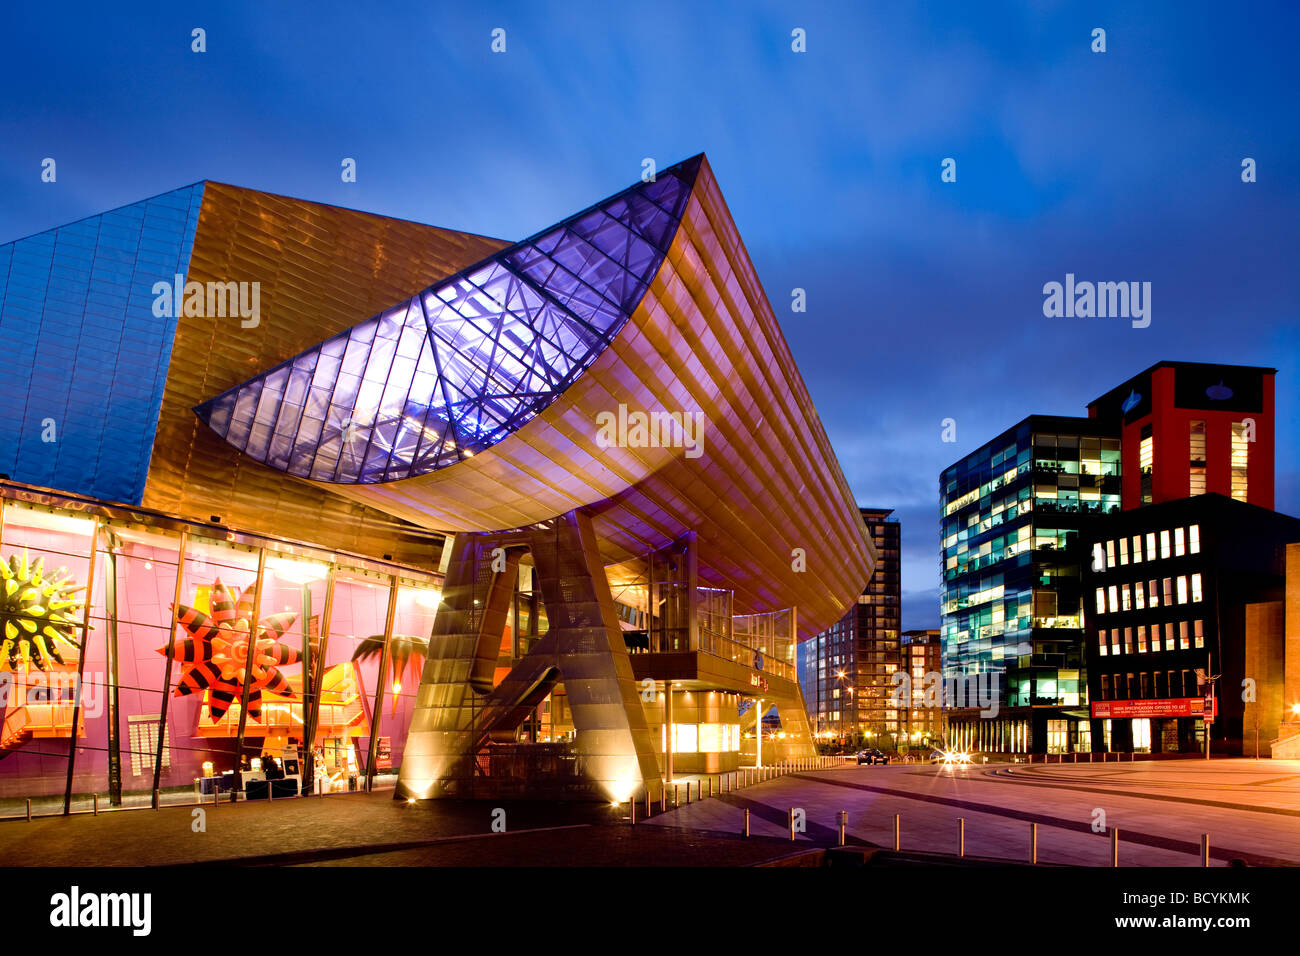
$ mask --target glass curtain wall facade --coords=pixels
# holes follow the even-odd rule
[[[0,662],[3,708],[0,758],[0,815],[21,815],[28,797],[44,812],[59,808],[68,794],[75,809],[98,793],[110,805],[148,805],[152,794],[160,727],[164,728],[157,786],[162,802],[188,802],[231,790],[231,772],[242,763],[248,796],[277,769],[305,793],[362,787],[372,751],[376,777],[398,766],[440,589],[438,578],[414,570],[149,513],[1,486],[0,553],[9,598],[0,607],[5,636]],[[41,587],[56,589],[46,607],[25,598]],[[247,622],[258,621],[250,669]],[[314,741],[312,776],[307,777],[306,740]],[[389,649],[380,686],[380,658]]]
[[[958,680],[958,688],[971,688],[970,678],[976,674],[1001,708],[1078,708],[1087,704],[1080,574],[1080,530],[1091,522],[1120,510],[1120,448],[1117,428],[1091,419],[1032,416],[944,471],[940,479],[942,658],[945,678]],[[976,706],[967,692],[951,702],[957,708]],[[1015,735],[1006,728],[985,733],[1007,740]],[[1024,719],[1024,715],[1004,715],[1003,719]],[[1069,716],[1082,721],[1084,711]]]

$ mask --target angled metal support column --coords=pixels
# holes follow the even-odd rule
[[[424,798],[447,795],[455,789],[456,780],[467,782],[472,774],[471,731],[475,708],[471,679],[481,634],[474,615],[474,593],[481,548],[487,535],[457,534],[447,563],[441,602],[437,610],[395,792],[395,799]]]
[[[811,727],[801,692],[796,688],[796,697],[778,697],[773,700],[780,716],[782,729],[787,735],[785,742],[779,749],[780,759],[800,759],[817,756]]]
[[[397,789],[398,798],[464,793],[472,777],[475,752],[493,732],[521,719],[556,680],[563,680],[576,732],[576,747],[586,779],[608,799],[626,800],[644,785],[655,792],[660,784],[658,763],[591,524],[586,513],[573,512],[542,525],[503,534],[457,536],[453,551],[407,743]],[[496,657],[505,622],[504,610],[493,612],[493,596],[509,596],[521,544],[531,551],[549,625],[548,633],[495,689],[484,663]],[[496,551],[497,567],[480,619],[473,605],[475,586],[485,562],[492,562],[495,548],[516,556],[501,563],[502,551]]]
[[[534,531],[531,547],[539,585],[549,620],[549,636],[554,637],[557,666],[562,676],[576,732],[576,743],[586,776],[611,800],[630,799],[642,786],[653,787],[659,782],[658,762],[590,518],[584,511],[574,511],[551,521],[548,531]]]

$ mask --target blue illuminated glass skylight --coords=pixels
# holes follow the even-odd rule
[[[304,478],[335,483],[376,483],[413,477],[451,465],[498,442],[538,414],[580,375],[617,335],[643,297],[673,239],[698,169],[698,158],[680,164],[491,257],[195,408],[196,414],[229,443],[257,461]]]

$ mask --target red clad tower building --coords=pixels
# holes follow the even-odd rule
[[[1274,505],[1274,368],[1162,361],[1090,403],[1089,417],[1121,421],[1122,507],[1126,510],[1207,493],[1216,493],[1271,510]]]

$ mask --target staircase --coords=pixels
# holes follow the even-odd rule
[[[7,710],[0,732],[0,759],[23,746],[32,739],[33,733],[29,725],[27,707],[22,706]]]

